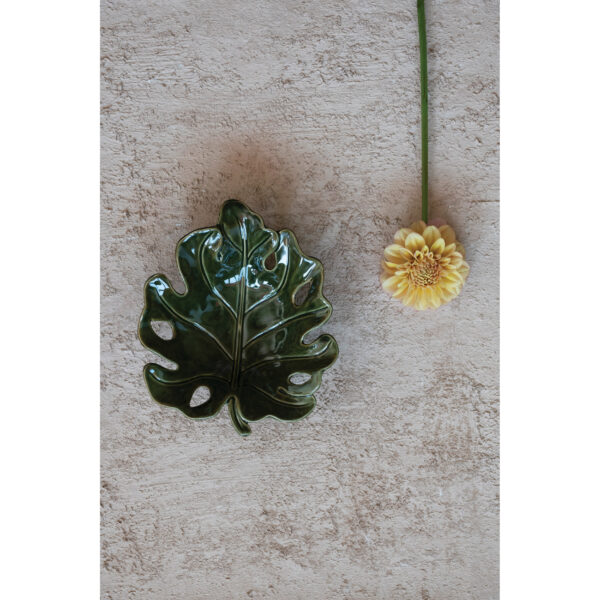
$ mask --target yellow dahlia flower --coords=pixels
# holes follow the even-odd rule
[[[438,307],[456,297],[460,292],[469,272],[469,267],[464,258],[465,254],[464,247],[456,239],[454,231],[447,225],[437,227],[420,221],[412,224],[410,228],[403,228],[397,231],[394,237],[394,243],[386,248],[384,252],[383,271],[381,279],[383,289],[394,297],[401,300],[406,305],[421,310]]]

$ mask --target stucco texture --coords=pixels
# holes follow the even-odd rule
[[[481,600],[498,598],[498,3],[494,0],[428,1],[430,92],[431,215],[451,223],[465,247],[472,272],[460,297],[436,311],[418,312],[400,305],[381,291],[378,278],[382,251],[398,228],[419,218],[420,137],[416,3],[410,0],[203,2],[187,0],[105,0],[102,5],[102,190],[102,598],[106,600],[353,599]],[[143,365],[157,358],[138,343],[136,328],[143,305],[143,285],[148,276],[161,271],[183,289],[175,261],[175,244],[185,233],[216,223],[221,203],[235,197],[262,215],[268,228],[293,228],[303,251],[322,260],[325,270],[324,292],[335,310],[323,330],[337,337],[340,359],[324,375],[315,410],[304,420],[286,424],[269,418],[254,424],[247,439],[235,433],[226,410],[211,420],[194,421],[151,400],[142,377]]]

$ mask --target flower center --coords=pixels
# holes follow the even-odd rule
[[[440,265],[431,252],[425,253],[417,251],[414,256],[414,260],[409,271],[409,277],[414,286],[425,287],[433,285],[437,283],[440,277]]]

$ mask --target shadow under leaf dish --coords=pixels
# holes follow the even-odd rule
[[[177,369],[169,369],[153,362],[145,366],[144,375],[150,393],[158,403],[178,408],[191,418],[206,418],[217,414],[226,403],[233,423],[240,435],[250,434],[249,423],[270,416],[280,420],[293,421],[307,416],[315,406],[314,393],[320,385],[323,371],[334,363],[339,352],[333,336],[323,334],[311,343],[303,343],[304,335],[327,321],[333,309],[322,294],[323,268],[319,261],[303,255],[291,230],[274,231],[265,228],[261,217],[237,200],[229,200],[222,206],[218,226],[191,232],[179,242],[176,253],[179,269],[186,285],[186,293],[178,294],[164,275],[158,274],[150,278],[145,284],[145,305],[139,325],[139,338],[146,347],[176,364]],[[152,322],[168,322],[174,334],[168,340],[155,332]],[[195,406],[193,402],[194,392],[203,386],[211,394],[206,401]]]

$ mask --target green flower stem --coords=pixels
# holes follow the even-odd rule
[[[422,200],[422,219],[426,224],[428,221],[428,85],[427,62],[427,51],[426,28],[424,0],[417,0],[420,59],[420,76],[421,98],[421,154],[422,172],[421,176]]]

